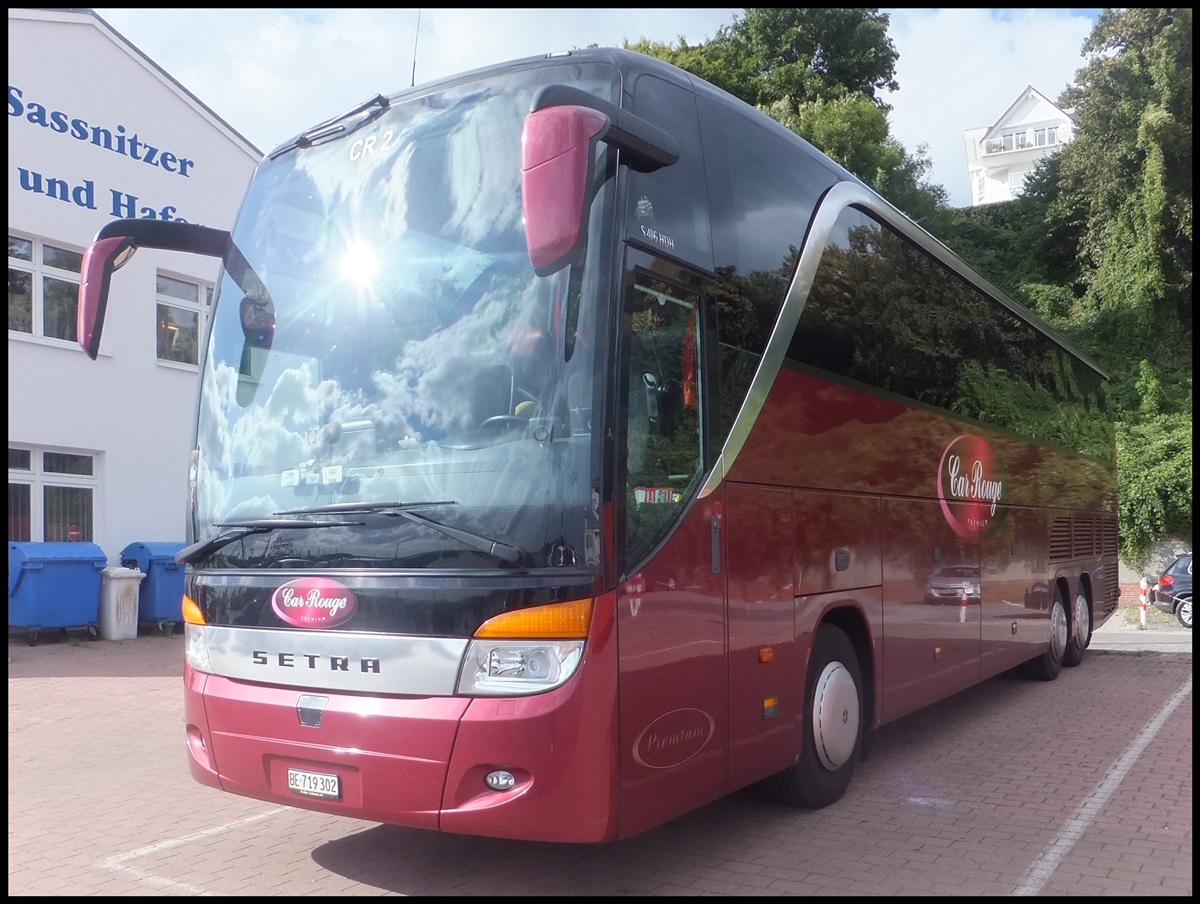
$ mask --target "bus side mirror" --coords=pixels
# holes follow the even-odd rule
[[[128,261],[137,248],[144,247],[190,252],[223,258],[230,244],[229,232],[180,221],[122,219],[109,222],[97,234],[84,252],[78,296],[77,317],[77,342],[93,361],[97,358],[109,294],[112,274]]]
[[[131,258],[137,248],[125,236],[95,239],[85,251],[82,263],[77,308],[77,342],[93,361],[98,356],[99,346],[112,274]]]
[[[525,120],[522,148],[521,190],[527,249],[532,267],[539,277],[549,275],[581,257],[585,244],[586,232],[585,225],[590,199],[589,187],[594,179],[595,143],[608,126],[608,118],[599,112],[579,106],[560,106],[533,112]]]
[[[546,276],[580,260],[586,247],[586,226],[592,197],[599,184],[596,177],[596,144],[602,141],[622,153],[621,161],[644,173],[675,163],[679,158],[678,144],[669,134],[611,103],[573,86],[549,85],[539,91],[525,120],[522,138],[521,189],[527,248],[531,264],[537,276]]]

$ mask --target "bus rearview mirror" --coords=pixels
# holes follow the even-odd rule
[[[522,138],[521,187],[527,249],[532,267],[538,276],[546,276],[580,260],[586,247],[586,225],[594,191],[598,187],[596,146],[600,141],[621,152],[620,161],[643,173],[676,163],[680,154],[674,137],[629,112],[580,89],[563,85],[553,85],[540,89],[525,120]]]
[[[107,306],[112,274],[127,262],[139,247],[190,252],[210,256],[223,257],[230,244],[230,232],[179,221],[128,219],[113,220],[102,227],[85,251],[81,271],[77,310],[77,341],[91,359],[97,358]]]

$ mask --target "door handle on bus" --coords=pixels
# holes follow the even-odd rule
[[[721,551],[720,534],[720,526],[721,516],[719,512],[714,512],[710,517],[711,564],[711,570],[712,574],[719,574],[721,569],[720,560]]]

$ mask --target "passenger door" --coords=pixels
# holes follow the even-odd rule
[[[620,461],[617,519],[621,571],[627,576],[618,589],[620,716],[621,836],[626,836],[686,812],[725,793],[726,778],[726,651],[719,494],[698,497],[709,459],[705,453],[706,391],[702,377],[704,319],[699,284],[679,266],[630,250],[624,299],[618,412]]]

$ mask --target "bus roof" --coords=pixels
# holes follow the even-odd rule
[[[302,138],[378,103],[388,103],[435,92],[497,73],[544,65],[555,60],[578,62],[608,62],[622,75],[622,107],[630,102],[630,90],[625,86],[644,74],[654,75],[735,108],[764,128],[772,130],[836,173],[841,180],[855,183],[880,201],[899,221],[908,224],[905,234],[981,291],[1044,334],[1064,350],[1108,381],[1111,377],[1091,356],[1034,312],[1017,301],[982,275],[948,246],[847,169],[833,160],[805,139],[771,117],[721,88],[668,62],[628,49],[612,47],[595,47],[545,53],[479,67],[386,95],[377,95],[341,114],[305,130],[268,153],[267,160],[297,144]]]

